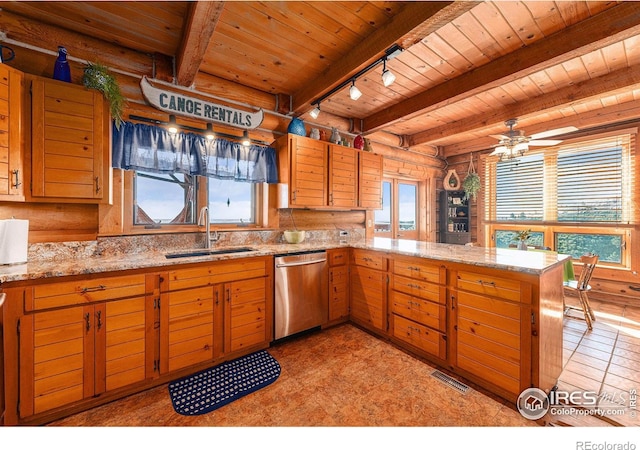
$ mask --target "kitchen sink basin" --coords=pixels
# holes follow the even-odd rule
[[[233,248],[207,249],[198,249],[181,252],[169,253],[165,254],[165,258],[175,258],[192,257],[199,256],[216,255],[233,254],[231,253],[250,252],[256,249],[249,247],[235,247]]]

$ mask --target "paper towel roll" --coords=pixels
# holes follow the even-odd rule
[[[18,264],[27,262],[28,240],[28,235],[29,221],[17,219],[0,220],[0,264]]]

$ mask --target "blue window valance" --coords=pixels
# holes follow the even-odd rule
[[[122,122],[118,128],[113,125],[112,148],[113,167],[129,170],[137,170],[155,173],[179,173],[255,183],[277,183],[278,179],[275,148],[256,145],[244,146],[239,143],[220,138],[211,140],[193,133],[170,133],[165,129],[151,125]]]

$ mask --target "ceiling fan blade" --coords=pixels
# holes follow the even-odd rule
[[[528,145],[533,146],[551,146],[556,145],[562,142],[562,140],[541,140],[537,139],[539,140],[532,140],[528,142]]]
[[[569,126],[550,130],[530,135],[530,139],[539,139],[559,135],[564,134],[578,130],[578,128],[574,126]]]
[[[503,140],[509,139],[509,136],[503,135],[488,135],[491,137],[496,139]]]

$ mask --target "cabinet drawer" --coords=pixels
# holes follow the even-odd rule
[[[356,249],[353,249],[351,255],[351,262],[356,265],[384,271],[388,270],[387,269],[387,261],[385,257],[381,254],[374,252]]]
[[[336,249],[328,250],[328,258],[330,266],[338,266],[347,264],[348,254],[348,249],[344,248],[345,249]]]
[[[391,281],[392,289],[396,291],[402,292],[412,296],[418,297],[440,303],[445,305],[446,296],[445,287],[427,282],[405,277],[393,275]]]
[[[145,295],[145,274],[122,276],[46,284],[33,287],[33,301],[27,301],[25,307],[26,311],[38,310],[66,306],[137,296]]]
[[[248,258],[244,259],[232,260],[221,262],[211,263],[184,269],[177,269],[169,272],[168,290],[171,291],[201,286],[210,285],[241,279],[246,279],[264,277],[267,273],[267,258]]]
[[[464,290],[488,296],[496,297],[517,302],[530,303],[530,297],[521,294],[521,281],[497,277],[496,276],[464,271],[458,271],[456,283],[458,289]]]
[[[393,323],[393,336],[418,348],[441,359],[446,359],[446,341],[443,334],[417,323],[394,314],[392,317]]]
[[[446,332],[446,310],[445,306],[401,293],[393,291],[390,292],[390,302],[393,313],[440,331]]]
[[[430,282],[433,283],[444,283],[444,269],[440,267],[440,265],[433,264],[417,259],[394,258],[392,262],[393,267],[392,270],[394,274]]]

